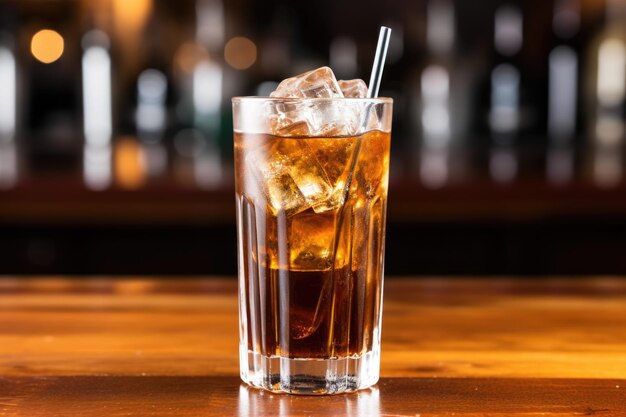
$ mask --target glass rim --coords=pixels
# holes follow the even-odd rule
[[[341,101],[355,103],[370,103],[391,104],[393,103],[393,99],[389,97],[365,98],[347,98],[343,97],[325,98],[293,98],[281,97],[259,96],[236,96],[231,98],[232,103],[238,103],[246,101],[257,102],[261,102],[265,101],[270,102],[322,102]]]

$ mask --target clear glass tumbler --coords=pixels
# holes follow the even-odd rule
[[[376,384],[379,376],[386,205],[387,199],[392,103],[392,99],[290,99],[255,97],[233,98],[239,282],[240,360],[241,378],[250,385],[276,392],[303,394],[328,394],[352,391]]]

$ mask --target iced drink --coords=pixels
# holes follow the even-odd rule
[[[271,98],[233,98],[236,188],[239,254],[240,344],[241,377],[248,384],[274,391],[310,394],[340,393],[370,386],[378,381],[382,298],[385,216],[386,211],[392,103],[390,99],[363,99],[365,84],[359,80],[337,82],[329,68],[322,68],[282,82]]]

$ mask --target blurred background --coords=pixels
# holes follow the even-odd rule
[[[428,0],[379,2],[372,0],[297,2],[279,0],[0,0],[0,274],[236,274],[236,243],[232,156],[232,95],[267,95],[281,79],[324,65],[331,65],[338,78],[368,78],[380,24],[392,27],[393,33],[381,93],[395,100],[387,241],[387,274],[512,274],[517,275],[626,273],[626,185],[624,181],[626,76],[626,0],[578,0],[478,1]]]

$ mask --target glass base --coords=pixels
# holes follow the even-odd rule
[[[276,356],[267,357],[246,349],[240,349],[241,379],[251,386],[274,392],[307,395],[323,395],[350,392],[370,387],[378,382],[379,376],[380,358],[378,349],[362,355],[333,359],[298,359]]]

